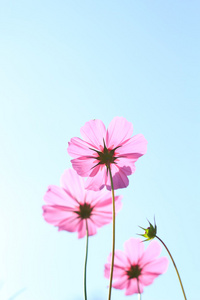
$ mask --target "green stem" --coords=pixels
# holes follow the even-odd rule
[[[111,300],[111,296],[112,282],[113,276],[114,260],[115,244],[115,202],[114,189],[112,175],[110,166],[109,164],[108,169],[110,177],[111,186],[112,194],[112,198],[113,214],[113,229],[112,246],[112,250],[111,267],[110,276],[109,291],[108,300]]]
[[[141,294],[139,284],[139,280],[137,279],[138,293],[138,300],[141,300]]]
[[[172,261],[178,277],[181,287],[184,297],[185,300],[187,300],[185,292],[183,286],[180,276],[179,272],[178,271],[177,267],[173,258],[169,250],[163,241],[157,236],[155,237],[163,244],[169,255]]]
[[[86,280],[86,273],[87,267],[88,251],[88,229],[87,218],[86,221],[86,248],[85,257],[84,272],[84,299],[87,300],[87,295]]]

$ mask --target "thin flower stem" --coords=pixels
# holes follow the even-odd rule
[[[182,290],[184,297],[185,300],[187,300],[185,292],[183,286],[180,276],[179,272],[178,271],[177,267],[173,258],[169,250],[163,241],[157,236],[155,237],[163,244],[169,255],[172,261],[178,277]]]
[[[108,169],[110,177],[111,186],[112,194],[112,198],[113,214],[113,229],[112,246],[112,250],[111,267],[110,276],[109,291],[108,300],[111,300],[111,296],[112,282],[113,276],[114,260],[115,244],[115,202],[114,189],[112,175],[110,166],[109,164]]]
[[[87,300],[87,294],[86,279],[86,273],[87,267],[88,251],[88,229],[87,218],[86,221],[86,247],[85,258],[84,273],[84,300]]]
[[[141,294],[139,284],[139,280],[137,279],[138,293],[138,300],[141,300]]]

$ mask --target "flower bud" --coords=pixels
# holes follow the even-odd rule
[[[143,241],[146,241],[151,240],[155,238],[157,233],[157,227],[155,222],[155,218],[154,220],[154,226],[148,221],[150,226],[149,227],[145,229],[145,228],[138,226],[142,229],[146,231],[145,232],[144,234],[138,234],[140,235],[146,238],[147,239]]]

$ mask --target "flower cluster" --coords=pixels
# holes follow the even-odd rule
[[[147,142],[143,135],[139,134],[132,136],[134,126],[123,117],[115,117],[109,125],[107,131],[105,126],[101,120],[92,120],[86,123],[81,129],[82,139],[75,137],[70,140],[68,147],[68,153],[73,159],[71,160],[73,169],[67,169],[61,177],[61,182],[60,186],[50,185],[44,197],[46,203],[43,207],[43,216],[46,221],[62,230],[78,233],[78,238],[82,238],[86,236],[86,252],[84,276],[84,299],[87,300],[86,275],[88,237],[97,233],[97,229],[113,221],[112,251],[105,266],[105,277],[110,278],[109,293],[108,299],[111,300],[111,288],[121,289],[125,289],[125,295],[129,295],[143,292],[143,287],[152,284],[155,278],[165,272],[167,268],[168,262],[165,257],[158,257],[161,251],[161,246],[155,241],[151,242],[146,250],[144,250],[144,245],[141,240],[132,238],[124,243],[124,252],[119,250],[115,251],[115,213],[119,212],[122,206],[122,196],[116,196],[114,190],[127,187],[129,183],[128,176],[135,172],[135,164],[139,157],[145,154],[147,149]],[[145,231],[144,237],[151,240],[151,234],[155,233],[150,223],[150,228]]]

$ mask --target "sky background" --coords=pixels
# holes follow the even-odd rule
[[[91,119],[101,119],[107,127],[114,116],[123,116],[134,125],[134,134],[142,133],[148,141],[148,151],[136,164],[136,171],[130,178],[130,183],[127,189],[118,190],[116,194],[123,194],[123,207],[117,217],[116,249],[123,249],[123,243],[141,231],[137,226],[147,227],[147,217],[152,223],[155,214],[159,236],[165,241],[172,253],[180,272],[188,300],[197,300],[199,293],[199,216],[200,212],[199,193],[200,101],[200,54],[200,2],[191,0],[149,1],[145,0],[107,1],[81,0],[67,1],[38,0],[32,1],[6,1],[0,0],[0,164],[0,300],[83,300],[83,270],[85,250],[85,239],[77,240],[77,233],[58,232],[57,228],[45,222],[42,216],[43,197],[49,184],[59,185],[61,175],[65,169],[71,167],[70,158],[67,152],[68,141],[75,136],[80,136],[80,128]],[[88,281],[88,300],[107,300],[108,280],[103,277],[104,265],[111,250],[112,224],[98,230],[98,234],[89,239]],[[168,271],[155,280],[154,284],[145,288],[142,300],[182,300],[183,295],[174,269],[171,262]],[[137,299],[137,295],[126,297],[123,291],[113,289],[112,300]],[[168,255],[163,248],[162,255]]]

